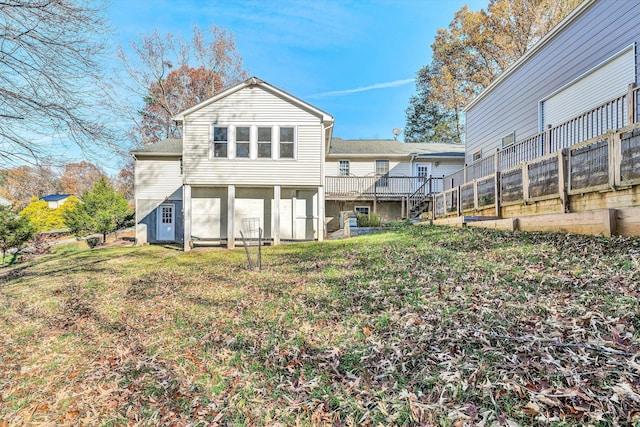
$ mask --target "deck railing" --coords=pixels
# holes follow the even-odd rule
[[[519,164],[531,161],[546,155],[605,134],[611,130],[616,130],[640,121],[640,87],[634,87],[630,85],[628,92],[545,131],[531,136],[501,149],[471,164],[465,166],[459,171],[444,177],[444,191],[448,190],[491,174],[509,169]]]
[[[362,177],[352,176],[327,176],[325,182],[325,196],[329,198],[352,199],[373,198],[375,197],[380,199],[389,198],[401,198],[414,193],[419,189],[428,190],[428,186],[424,185],[429,182],[430,177],[367,176]],[[442,178],[437,179],[438,184],[434,184],[433,191],[441,191],[441,187]]]

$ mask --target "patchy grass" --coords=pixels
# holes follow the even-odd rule
[[[198,250],[185,254],[173,248],[156,246],[86,250],[76,246],[0,271],[0,425],[46,424],[95,425],[459,425],[637,425],[640,421],[640,240],[548,234],[510,234],[478,229],[407,227],[348,240],[263,248],[263,272],[246,271],[243,250]]]

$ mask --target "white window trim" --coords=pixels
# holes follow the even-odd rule
[[[253,138],[254,132],[253,126],[249,124],[237,124],[233,125],[234,131],[233,135],[234,147],[234,158],[241,160],[249,160],[253,158],[252,155],[254,148]],[[249,141],[240,141],[240,143],[249,143],[249,157],[237,157],[237,128],[244,128],[249,128]],[[257,144],[256,147],[257,149]]]
[[[264,161],[271,160],[294,161],[298,161],[298,150],[299,146],[298,139],[298,126],[293,124],[267,125],[245,124],[231,124],[211,123],[209,127],[209,160],[237,160],[242,161],[251,160]],[[240,127],[245,127],[249,128],[250,135],[249,142],[249,157],[237,157],[237,152],[236,129]],[[293,157],[289,158],[280,158],[280,128],[293,128],[293,142],[281,142],[284,143],[293,144]],[[227,128],[227,157],[215,157],[215,145],[216,141],[214,141],[215,128]],[[259,144],[267,142],[258,141],[259,128],[269,128],[271,131],[271,157],[259,157]],[[246,141],[241,142],[246,143]]]
[[[276,159],[284,161],[296,161],[298,158],[298,130],[296,125],[290,124],[281,124],[273,127],[276,129],[274,133],[277,138],[273,139],[277,148],[277,154]],[[280,145],[281,144],[280,137],[280,128],[293,128],[293,158],[280,158]]]
[[[349,176],[351,175],[350,160],[346,159],[340,159],[342,160],[338,160],[337,169],[338,176]],[[347,172],[349,172],[345,175],[342,174],[342,170],[341,168],[342,162],[346,162],[347,164]]]
[[[231,140],[231,126],[226,124],[211,123],[210,126],[209,159],[218,161],[219,160],[226,160],[230,158]],[[227,142],[226,140],[227,148],[227,156],[223,157],[215,157],[215,143],[216,143],[214,135],[215,135],[215,128],[227,128]],[[232,148],[235,149],[235,147]]]
[[[426,167],[428,174],[424,175],[423,176],[428,177],[432,175],[433,166],[431,162],[418,162],[416,163],[415,164],[415,176],[421,176],[419,173],[419,169],[422,167]]]
[[[359,213],[365,215],[370,215],[371,208],[369,207],[371,206],[354,206],[354,213],[358,214]],[[358,209],[366,209],[366,214],[358,211]]]

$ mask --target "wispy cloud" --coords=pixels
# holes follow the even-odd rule
[[[342,96],[354,93],[362,92],[380,89],[387,88],[402,86],[415,82],[415,78],[408,79],[397,80],[389,82],[378,83],[362,87],[333,91],[325,92],[311,96],[315,98],[321,97],[325,97]]]

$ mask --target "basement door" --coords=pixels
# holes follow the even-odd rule
[[[162,241],[175,241],[175,204],[163,204],[158,207],[157,214],[158,215],[157,222],[157,240]]]

